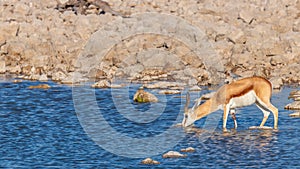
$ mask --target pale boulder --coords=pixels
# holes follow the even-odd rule
[[[147,158],[143,160],[142,159],[141,164],[148,165],[157,165],[161,163],[157,161],[150,158]]]
[[[174,151],[170,151],[162,155],[163,158],[184,158],[188,156],[186,154],[182,154],[178,152]]]

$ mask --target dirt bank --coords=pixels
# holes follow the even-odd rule
[[[44,0],[40,1],[20,0],[1,0],[0,5],[0,74],[15,74],[26,79],[39,80],[45,80],[50,79],[64,83],[71,83],[75,72],[82,68],[78,63],[78,59],[95,34],[99,32],[102,28],[107,29],[108,23],[125,23],[129,21],[139,21],[133,17],[146,12],[151,12],[175,16],[184,20],[203,32],[205,36],[201,37],[200,41],[208,42],[219,57],[217,64],[209,55],[205,56],[196,52],[192,47],[175,38],[158,34],[136,34],[121,40],[108,49],[101,61],[86,59],[87,65],[97,65],[83,71],[87,74],[81,78],[94,79],[105,79],[110,80],[117,76],[136,81],[150,82],[154,80],[183,81],[192,85],[198,84],[203,85],[210,83],[217,83],[216,78],[223,77],[228,80],[232,76],[239,76],[243,77],[257,75],[263,76],[276,81],[287,83],[300,83],[300,0],[273,1],[255,0],[250,2],[234,0],[227,1],[219,0],[215,1],[201,0],[174,1],[162,0],[124,1],[112,0],[108,3],[112,9],[127,16],[133,16],[132,18],[125,18],[121,16],[113,15],[110,11],[101,12],[99,6],[91,4],[92,0],[88,0],[84,12],[78,12],[76,8],[70,6],[66,8],[58,8],[67,0]],[[123,32],[130,31],[130,26],[121,26],[115,25],[110,31],[114,35],[122,37]],[[177,36],[184,36],[187,32],[175,30]],[[154,25],[158,22],[149,15],[149,19]],[[169,24],[173,25],[172,20],[168,20]],[[145,30],[148,25],[142,25]],[[104,39],[109,42],[112,39]]]

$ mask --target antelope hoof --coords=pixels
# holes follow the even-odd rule
[[[225,128],[223,128],[223,133],[229,133],[229,131]]]

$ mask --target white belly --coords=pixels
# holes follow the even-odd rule
[[[229,103],[231,109],[232,108],[236,108],[250,105],[256,102],[256,95],[254,91],[252,91],[248,92],[248,93],[244,95],[239,97],[235,97],[231,99]]]

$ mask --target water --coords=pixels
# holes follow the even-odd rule
[[[171,127],[182,119],[182,106],[185,101],[180,95],[172,95],[168,96],[158,95],[156,90],[152,91],[158,96],[161,102],[154,104],[134,104],[131,99],[138,86],[134,85],[120,89],[98,89],[94,90],[89,88],[81,89],[78,86],[80,98],[73,98],[71,87],[48,82],[53,87],[47,90],[40,89],[30,90],[27,86],[40,84],[37,82],[31,82],[13,83],[9,81],[0,82],[1,109],[0,114],[0,168],[146,168],[150,167],[157,168],[277,168],[300,168],[300,139],[299,135],[300,125],[300,118],[292,118],[287,115],[293,112],[282,109],[286,104],[293,101],[287,99],[292,88],[286,87],[280,92],[273,94],[272,103],[279,108],[279,131],[267,130],[248,130],[248,127],[260,124],[263,115],[256,106],[250,106],[238,110],[237,118],[238,122],[238,130],[225,135],[221,130],[222,124],[221,118],[222,112],[213,113],[208,117],[196,122],[197,127],[194,131],[186,132],[179,128]],[[162,159],[162,153],[171,150],[178,151],[189,146],[194,147],[196,152],[187,154],[187,158],[171,159]],[[154,154],[156,150],[163,152],[150,157],[162,163],[156,166],[147,166],[139,164],[143,158],[130,158],[130,156],[139,155],[144,156],[142,152]],[[146,145],[142,141],[163,135],[170,128],[174,133],[161,138],[157,137]],[[139,146],[135,141],[127,143],[125,137],[142,140]],[[77,109],[86,111],[76,113],[73,105],[81,101],[83,105],[78,105]],[[273,117],[271,113],[266,125],[273,126]],[[112,137],[114,133],[108,128],[103,128],[108,123],[116,133],[117,138]],[[206,91],[199,93],[192,93],[192,99],[197,97]],[[233,127],[233,122],[229,117],[228,128]],[[89,100],[89,96],[95,96],[96,102]],[[119,150],[119,155],[109,152]],[[170,144],[170,148],[164,149],[166,144]]]

